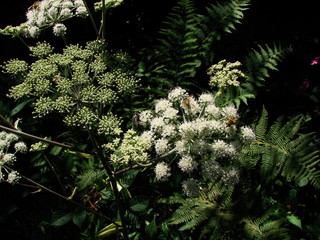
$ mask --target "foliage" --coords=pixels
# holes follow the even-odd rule
[[[3,63],[2,71],[6,85],[0,104],[0,180],[13,184],[9,189],[20,193],[7,196],[6,212],[0,217],[13,225],[5,224],[21,239],[31,236],[36,239],[234,239],[319,239],[319,208],[316,203],[320,180],[318,141],[305,125],[309,120],[307,116],[282,116],[269,124],[267,110],[263,109],[259,119],[250,104],[273,71],[280,69],[280,64],[292,48],[279,45],[254,45],[241,62],[215,58],[215,51],[219,41],[221,45],[225,36],[236,31],[237,25],[243,22],[244,14],[250,6],[250,0],[230,0],[201,6],[192,0],[177,1],[159,31],[157,40],[152,42],[150,47],[141,50],[142,59],[131,58],[130,54],[109,45],[108,18],[118,14],[117,10],[130,5],[120,0],[100,1],[90,5],[81,0],[42,0],[33,4],[27,11],[27,21],[18,26],[1,29],[0,33],[20,39],[30,52],[29,56],[12,59]],[[67,44],[68,20],[74,17],[88,17],[96,34],[92,40],[82,44]],[[54,35],[65,43],[65,47],[54,47],[53,40],[43,41],[42,35],[47,28],[52,28]],[[100,27],[97,27],[91,9],[101,12]],[[39,37],[34,42],[24,38]],[[14,203],[17,197],[23,204]],[[28,161],[15,161],[23,158]]]
[[[312,134],[307,134],[299,133],[303,119],[299,116],[291,118],[288,122],[284,123],[282,119],[278,119],[275,123],[268,127],[267,118],[267,111],[264,109],[255,130],[257,136],[257,140],[246,149],[245,148],[246,153],[243,158],[243,163],[251,168],[260,164],[260,173],[263,175],[267,182],[275,179],[280,176],[284,177],[289,182],[293,180],[299,185],[307,184],[308,181],[317,188],[319,189],[319,177],[320,172],[318,168],[319,158],[319,151],[311,144],[312,140]]]

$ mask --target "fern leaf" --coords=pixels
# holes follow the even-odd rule
[[[92,185],[97,181],[101,179],[106,176],[106,174],[105,170],[101,169],[91,169],[78,176],[77,180],[77,184],[80,190],[82,190]]]
[[[274,44],[272,48],[267,45],[263,46],[258,46],[257,50],[253,49],[248,55],[245,59],[244,65],[246,68],[249,75],[249,81],[254,82],[258,86],[260,86],[262,81],[269,77],[269,70],[273,71],[278,70],[277,67],[279,63],[283,60],[287,53],[291,51],[290,47],[285,48],[281,46],[277,46]]]

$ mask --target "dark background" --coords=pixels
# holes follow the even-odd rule
[[[317,95],[320,73],[319,65],[310,66],[310,61],[320,54],[320,34],[318,9],[314,1],[308,1],[304,4],[296,1],[257,0],[252,2],[250,9],[245,12],[245,17],[242,24],[238,26],[236,32],[223,38],[220,47],[221,58],[241,60],[249,50],[259,45],[269,44],[270,46],[274,43],[292,47],[293,51],[279,66],[279,72],[273,72],[270,79],[262,90],[255,102],[263,102],[274,115],[306,113],[317,114],[318,102]],[[107,33],[110,47],[124,49],[134,55],[143,47],[148,47],[155,39],[162,22],[170,11],[176,1],[164,0],[125,0],[125,4],[113,10],[108,17],[108,26]],[[25,20],[25,11],[32,4],[34,0],[11,0],[2,2],[0,10],[0,27],[3,28],[8,25],[17,25]],[[85,19],[75,19],[68,22],[68,30],[67,37],[70,43],[81,43],[94,38],[94,33],[89,21]],[[28,50],[16,39],[11,39],[6,36],[0,36],[0,62],[13,58],[27,56]],[[217,2],[214,0],[200,0],[196,1],[198,9],[203,10],[207,4]],[[53,37],[49,29],[45,35],[40,38],[49,38],[58,45],[64,43]],[[308,81],[309,85],[307,89],[300,87],[304,81]],[[90,0],[87,5],[91,6],[95,1]],[[29,40],[30,45],[35,40]]]

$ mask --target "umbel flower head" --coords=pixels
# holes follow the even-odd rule
[[[9,168],[13,165],[17,158],[16,157],[16,153],[26,153],[27,151],[27,147],[25,143],[21,141],[19,141],[19,138],[14,134],[3,131],[1,132],[0,133],[0,181],[5,181],[10,183],[13,184],[18,181],[19,177],[19,173]],[[9,152],[12,151],[14,152]]]
[[[61,36],[65,35],[67,28],[62,22],[69,19],[73,17],[88,17],[88,12],[82,0],[43,0],[41,1],[36,1],[32,6],[27,9],[26,15],[27,21],[18,26],[14,27],[8,26],[0,31],[0,33],[7,35],[16,36],[22,35],[26,37],[37,38],[43,29],[53,27],[53,33],[57,36]]]
[[[141,150],[148,155],[147,163],[154,165],[155,177],[156,181],[165,181],[170,179],[173,169],[181,171],[182,177],[195,176],[191,179],[187,180],[183,183],[183,190],[187,196],[195,196],[199,189],[199,185],[196,181],[219,180],[228,185],[235,185],[240,180],[239,169],[235,164],[235,160],[241,151],[243,144],[249,144],[255,140],[255,135],[253,130],[248,126],[238,126],[237,121],[240,117],[236,108],[232,105],[221,107],[215,105],[214,96],[210,93],[203,93],[198,97],[189,95],[185,89],[178,87],[173,89],[168,93],[168,97],[155,101],[155,108],[152,110],[146,110],[141,112],[139,118],[140,124],[145,130],[143,133],[137,136],[141,140],[149,143],[148,147],[136,150],[143,156]],[[130,161],[123,155],[119,156],[119,151],[124,145],[119,138],[114,141],[121,144],[115,148],[111,159],[116,160],[117,164],[142,164],[142,159],[130,157]],[[198,169],[201,173],[201,179],[195,179],[198,174]],[[125,140],[125,148],[128,148],[128,142]],[[143,164],[147,162],[143,157]],[[135,150],[135,145],[130,148]],[[136,144],[136,140],[131,143]]]
[[[26,62],[16,59],[7,62],[4,66],[5,71],[15,77],[19,78],[21,83],[9,90],[8,96],[17,99],[25,97],[30,97],[35,98],[34,107],[34,114],[38,117],[43,117],[54,112],[62,114],[64,122],[69,126],[97,129],[99,134],[114,135],[118,135],[122,132],[120,128],[121,122],[117,115],[108,114],[111,105],[115,104],[120,97],[126,97],[136,89],[138,81],[131,72],[130,69],[122,67],[129,65],[127,56],[120,53],[109,53],[105,51],[105,46],[104,41],[96,40],[97,41],[88,42],[84,48],[78,45],[68,45],[63,51],[63,53],[54,53],[54,49],[49,43],[45,42],[39,43],[35,46],[30,48],[31,55],[38,58],[35,62],[29,65]],[[97,112],[98,108],[102,113]]]

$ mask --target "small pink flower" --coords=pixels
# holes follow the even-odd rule
[[[320,63],[320,56],[317,57],[313,60],[311,61],[310,65],[315,65]]]

